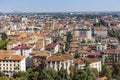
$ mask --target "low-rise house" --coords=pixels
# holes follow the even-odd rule
[[[52,43],[48,44],[45,48],[47,50],[51,52],[51,53],[55,53],[59,52],[60,48],[60,44],[58,43]]]
[[[78,50],[78,55],[79,53],[80,58],[86,58],[90,52],[86,50]]]
[[[21,44],[21,42],[14,40],[10,41],[9,41],[7,45],[7,50],[10,50],[16,46],[20,44]]]

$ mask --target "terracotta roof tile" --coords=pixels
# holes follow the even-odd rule
[[[89,61],[91,63],[101,61],[99,59],[95,58],[88,58],[82,59],[84,58],[81,58],[77,59],[73,59],[73,63],[76,64],[84,64],[85,60]]]
[[[55,54],[51,55],[50,57],[48,57],[46,61],[62,61],[70,59],[72,59],[72,56],[69,54]]]
[[[10,53],[0,53],[0,60],[20,60],[24,59],[24,56],[17,55]]]

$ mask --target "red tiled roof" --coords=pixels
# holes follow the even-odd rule
[[[102,53],[98,52],[92,52],[88,55],[100,55]]]
[[[11,49],[14,50],[25,49],[30,49],[31,47],[24,44],[20,45],[19,45]]]
[[[24,59],[24,56],[17,55],[9,53],[0,53],[0,60],[20,60]]]
[[[56,47],[57,43],[51,43],[52,44],[48,44],[46,47],[46,49],[54,49]]]
[[[99,31],[105,31],[107,29],[103,27],[95,27],[94,30]]]
[[[46,61],[62,61],[72,59],[72,56],[68,54],[55,54],[51,55],[50,57],[48,57]]]
[[[90,62],[91,63],[101,61],[99,59],[95,58],[88,58],[84,59],[80,58],[81,59],[73,59],[73,63],[76,64],[84,64],[85,59],[86,60]]]
[[[51,54],[49,53],[51,52],[47,51],[43,50],[45,51],[40,51],[37,53],[35,53],[34,57],[47,57]]]

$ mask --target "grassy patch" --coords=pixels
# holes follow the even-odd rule
[[[5,40],[1,40],[0,43],[0,49],[6,49],[7,43],[10,41],[7,39]]]

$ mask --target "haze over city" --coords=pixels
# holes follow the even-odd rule
[[[120,0],[0,0],[0,80],[120,80]]]
[[[120,9],[120,4],[119,6],[120,0],[0,0],[0,11],[3,12],[72,12],[87,11],[119,11]]]

